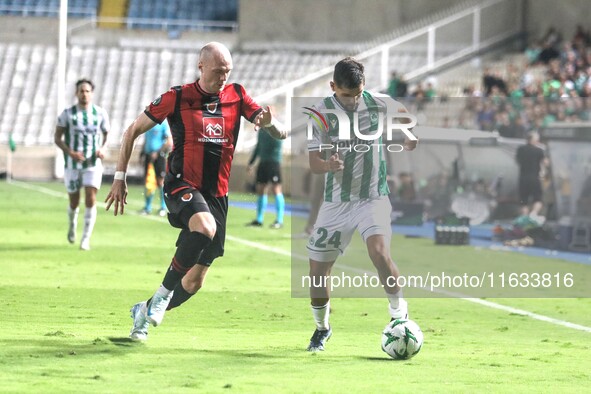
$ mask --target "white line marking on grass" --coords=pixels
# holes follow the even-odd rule
[[[51,196],[66,199],[68,199],[68,194],[65,192],[56,191],[52,189],[41,186],[30,184],[21,181],[13,180],[9,183],[26,189],[41,192]],[[126,204],[125,214],[130,214],[144,217],[147,219],[162,222],[168,223],[168,221],[159,216],[141,215],[139,213],[129,209],[128,204]],[[106,208],[106,204],[102,201],[97,200],[96,203],[97,207]],[[130,200],[128,197],[127,202],[140,203],[142,202],[138,200]],[[82,206],[84,205],[84,201],[82,197],[81,202]],[[112,213],[112,210],[106,213]]]
[[[569,328],[591,333],[591,327],[589,327],[549,317],[524,310],[504,305],[481,299],[475,298],[461,298],[467,301],[500,310],[529,317],[538,320]]]
[[[459,293],[443,291],[436,292],[457,298],[483,306],[524,316],[537,320],[585,332],[591,333],[591,327],[581,325],[535,313],[477,298],[468,297]],[[247,240],[227,234],[226,239],[251,247],[281,255],[287,257],[294,257],[299,260],[308,261],[308,257],[290,252],[282,249],[268,246],[260,243]],[[26,189],[38,191],[54,197],[67,198],[67,193],[60,192],[44,187],[13,180],[10,184]],[[335,267],[346,270],[376,276],[375,273],[362,270],[358,268],[335,264]],[[168,223],[161,218],[150,216],[141,216],[134,212],[130,212],[146,219],[153,220],[163,223]],[[105,203],[96,203],[104,208]],[[425,290],[431,291],[425,287]]]
[[[51,189],[40,186],[34,185],[19,181],[15,180],[11,180],[10,185],[14,185],[25,189],[37,191],[47,194],[54,197],[67,198],[68,198],[68,194],[63,192],[59,192]]]
[[[498,310],[502,310],[511,313],[520,315],[561,326],[586,332],[591,333],[591,327],[581,325],[562,320],[557,319],[520,309],[477,298],[469,297],[460,293],[456,293],[445,291],[434,291],[424,287],[423,290],[430,291],[460,299]],[[297,258],[299,260],[308,261],[308,257],[297,254],[292,254],[282,249],[271,247],[266,245],[232,236],[227,236],[228,239],[245,245],[284,256]],[[334,267],[362,274],[367,274],[373,276],[377,276],[375,273],[352,267],[340,264],[335,264]]]

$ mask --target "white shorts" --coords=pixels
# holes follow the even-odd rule
[[[338,256],[343,253],[350,242],[353,234],[357,228],[365,243],[371,235],[383,235],[390,239],[392,233],[391,226],[391,216],[392,208],[388,196],[383,196],[376,199],[368,199],[351,202],[323,202],[311,236],[307,246],[309,258],[320,262],[334,262]]]
[[[78,191],[83,187],[93,187],[99,190],[101,185],[103,169],[101,165],[84,169],[69,169],[67,167],[64,171],[64,182],[68,193],[74,193]]]

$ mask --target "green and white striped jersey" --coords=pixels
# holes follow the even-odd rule
[[[72,150],[82,152],[87,159],[83,162],[77,163],[68,155],[64,153],[65,168],[72,169],[82,169],[94,167],[97,163],[97,150],[103,145],[103,133],[107,133],[110,129],[109,117],[104,109],[95,105],[91,105],[88,109],[84,110],[76,105],[67,108],[59,115],[57,122],[57,126],[65,129],[64,137],[66,145]]]
[[[365,141],[356,138],[352,130],[353,112],[344,110],[335,96],[329,96],[314,107],[320,114],[325,109],[335,109],[344,111],[349,118],[350,122],[352,140],[343,141],[339,139],[339,125],[335,114],[323,114],[328,126],[328,131],[322,123],[314,124],[313,129],[313,138],[308,141],[308,150],[326,152],[326,158],[335,153],[339,154],[340,158],[344,163],[344,169],[335,173],[329,172],[325,174],[325,188],[324,201],[331,202],[343,202],[377,198],[389,194],[389,190],[386,179],[387,173],[387,166],[385,158],[386,150],[383,144],[382,137],[372,141]],[[356,111],[358,115],[358,129],[361,134],[368,135],[375,135],[378,128],[378,116],[384,116],[389,106],[392,112],[392,105],[396,111],[400,108],[404,108],[401,103],[397,102],[386,96],[363,91],[362,96]],[[332,152],[328,150],[327,145],[333,145]]]

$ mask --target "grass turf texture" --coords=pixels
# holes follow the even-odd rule
[[[167,313],[162,326],[150,329],[149,340],[144,345],[127,341],[131,321],[128,310],[133,303],[146,298],[156,289],[170,261],[177,232],[156,215],[149,219],[133,214],[142,207],[141,188],[131,188],[127,215],[115,218],[100,207],[90,252],[81,252],[76,245],[66,243],[66,199],[3,183],[0,184],[0,266],[0,301],[3,306],[0,333],[0,392],[138,392],[146,390],[168,392],[388,392],[514,392],[583,391],[591,379],[591,334],[459,300],[422,298],[409,300],[411,316],[424,330],[425,340],[422,352],[410,361],[391,361],[380,349],[380,334],[388,319],[385,299],[334,299],[331,320],[334,333],[324,353],[310,354],[304,350],[314,329],[307,299],[290,298],[290,258],[248,246],[238,240],[226,242],[226,257],[215,261],[202,292],[180,308]],[[591,300],[583,299],[506,299],[493,301],[591,327]],[[231,207],[229,216],[228,235],[290,251],[289,218],[283,230],[244,228],[244,224],[252,220],[254,212]],[[397,252],[406,259],[419,252],[423,258],[439,259],[440,249],[425,241],[395,237]],[[474,251],[473,259],[494,258],[496,251]],[[64,193],[62,184],[37,184]],[[104,185],[98,196],[103,201],[110,185]],[[83,227],[80,216],[78,238]],[[510,259],[513,254],[503,254],[501,258]],[[252,200],[250,196],[229,197]]]

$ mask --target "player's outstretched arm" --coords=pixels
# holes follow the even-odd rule
[[[279,122],[274,118],[270,107],[268,106],[262,110],[257,116],[254,123],[255,125],[255,131],[257,131],[261,128],[265,128],[272,137],[276,139],[287,139],[287,131],[282,129],[282,127],[279,127]]]
[[[130,158],[132,154],[134,143],[137,137],[154,127],[156,123],[149,118],[145,113],[142,113],[128,128],[123,135],[121,148],[119,154],[114,180],[110,190],[105,201],[107,212],[114,203],[114,215],[124,214],[124,206],[126,203],[127,191],[126,174]]]
[[[412,133],[413,129],[413,127],[408,127],[407,132],[411,134],[414,139],[409,138],[409,136],[405,135],[404,145],[404,149],[408,151],[410,151],[414,150],[417,146],[419,141],[417,137]],[[397,111],[403,113],[408,113],[407,109],[403,107]],[[406,119],[400,123],[406,124],[410,124],[412,123],[410,119]]]

